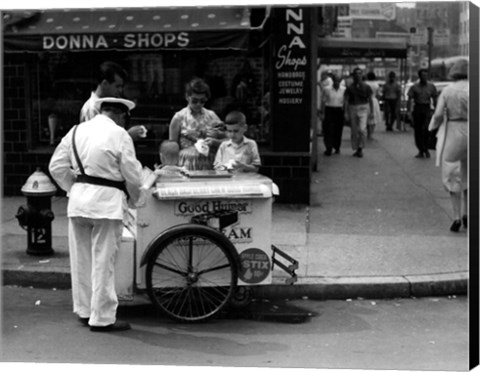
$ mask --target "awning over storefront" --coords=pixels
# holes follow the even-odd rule
[[[156,7],[149,8],[76,9],[66,10],[20,11],[3,12],[3,24],[4,50],[8,52],[120,50],[180,50],[231,49],[242,50],[248,47],[248,34],[251,29],[249,8],[242,7]]]
[[[385,39],[334,39],[318,38],[318,56],[321,58],[331,59],[360,58],[399,58],[403,59],[407,58],[407,43]]]

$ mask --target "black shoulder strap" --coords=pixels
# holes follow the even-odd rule
[[[75,158],[80,170],[81,174],[85,176],[85,172],[82,164],[79,157],[76,146],[75,141],[75,136],[78,125],[75,125],[73,132],[72,139],[72,145]]]
[[[84,169],[79,157],[76,146],[75,141],[75,136],[78,125],[76,125],[73,130],[72,139],[72,145],[75,158],[80,170],[81,174],[76,178],[76,182],[92,184],[111,187],[117,188],[125,193],[129,200],[129,194],[127,190],[125,182],[121,181],[116,181],[105,179],[100,177],[90,176],[85,173]]]

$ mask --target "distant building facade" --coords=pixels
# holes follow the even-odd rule
[[[396,16],[396,23],[411,31],[417,38],[417,43],[411,42],[418,54],[417,58],[422,59],[426,58],[427,54],[427,49],[428,33],[427,28],[431,27],[433,30],[433,39],[432,58],[445,57],[462,54],[460,41],[462,37],[461,22],[461,14],[463,8],[468,8],[468,2],[449,1],[447,2],[417,2],[414,8],[397,7]],[[468,34],[464,43],[468,44]],[[468,12],[464,19],[468,19]],[[419,38],[423,41],[418,43]]]
[[[470,2],[462,2],[460,3],[459,26],[459,39],[460,55],[469,55],[469,12]]]

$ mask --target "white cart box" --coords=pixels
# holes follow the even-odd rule
[[[278,189],[270,179],[259,174],[239,173],[227,178],[202,178],[200,174],[195,178],[185,177],[165,180],[159,179],[148,195],[145,207],[137,209],[137,251],[136,262],[140,262],[146,248],[159,234],[171,227],[187,223],[197,223],[209,226],[221,231],[234,245],[240,257],[240,267],[238,278],[238,285],[248,285],[271,284],[272,276],[271,222],[272,216],[272,200],[274,195],[278,194]],[[145,266],[136,271],[136,287],[145,290]]]

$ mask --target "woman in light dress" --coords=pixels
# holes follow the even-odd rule
[[[203,79],[195,78],[186,85],[186,90],[185,97],[188,103],[186,107],[174,114],[169,127],[169,139],[178,143],[180,148],[179,159],[179,166],[183,167],[189,170],[212,170],[214,158],[219,145],[225,137],[223,129],[223,124],[215,112],[204,107],[205,104],[210,97],[210,91],[209,87]],[[205,149],[207,152],[203,153],[199,150]]]
[[[468,194],[468,106],[469,97],[468,64],[468,59],[460,59],[450,68],[449,77],[454,81],[443,89],[437,101],[436,108],[428,129],[432,131],[438,128],[436,151],[436,165],[442,167],[442,181],[451,198],[454,220],[450,228],[451,232],[458,232],[462,225],[467,228]]]
[[[367,73],[367,79],[365,82],[371,87],[373,94],[372,93],[373,107],[373,117],[369,118],[367,124],[367,138],[372,139],[374,131],[376,126],[380,126],[381,122],[381,112],[379,103],[378,98],[380,95],[380,86],[376,80],[376,76],[374,72],[371,71]]]

